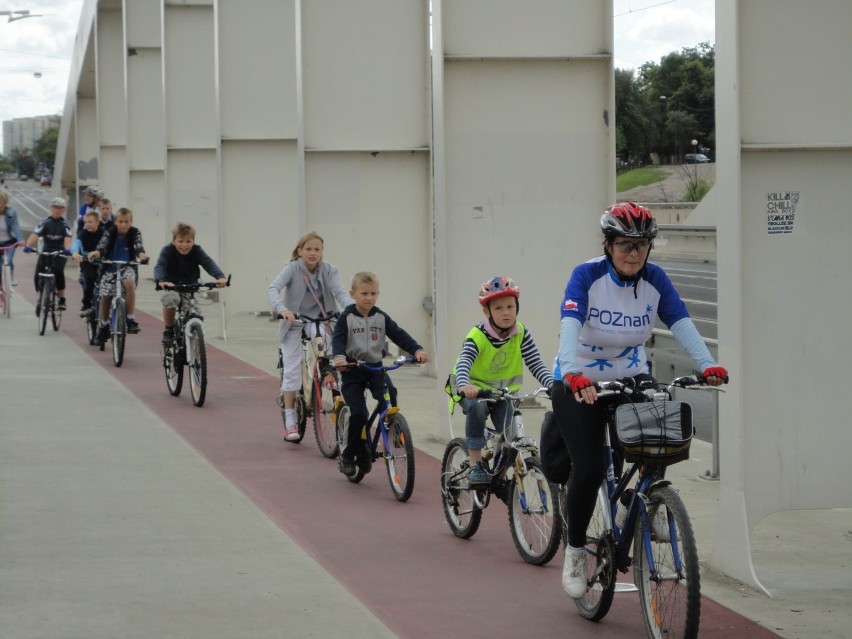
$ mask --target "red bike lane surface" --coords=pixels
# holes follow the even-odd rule
[[[455,539],[445,521],[439,490],[440,462],[418,450],[414,493],[408,503],[397,502],[391,493],[384,465],[380,461],[359,485],[351,484],[338,472],[336,462],[323,458],[315,444],[310,419],[304,441],[297,446],[283,441],[279,410],[275,402],[278,387],[276,378],[208,344],[208,395],[203,408],[193,407],[186,385],[180,397],[169,396],[162,369],[159,340],[161,319],[137,311],[143,331],[127,338],[124,365],[114,368],[109,344],[104,352],[88,344],[83,321],[66,312],[61,329],[213,465],[397,635],[406,638],[440,637],[447,638],[527,636],[544,638],[569,636],[638,637],[644,634],[637,593],[617,594],[611,612],[597,624],[582,619],[560,587],[562,552],[545,568],[526,565],[515,550],[509,530],[507,508],[496,500],[486,509],[479,532],[470,540]],[[707,598],[702,598],[701,638],[746,637],[760,639],[779,636]],[[69,308],[75,308],[72,281],[69,277]],[[21,292],[33,302],[35,296],[30,285]],[[405,411],[404,389],[400,395],[400,407]],[[298,579],[298,575],[282,575],[282,579]]]

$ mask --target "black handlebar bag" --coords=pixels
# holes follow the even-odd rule
[[[659,466],[666,466],[688,459],[690,446],[694,431],[691,405],[682,402],[666,401],[654,401],[652,402],[628,403],[618,406],[615,412],[615,425],[616,435],[623,452],[625,461],[643,463]]]

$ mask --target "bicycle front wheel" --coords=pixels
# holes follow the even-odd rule
[[[329,366],[324,366],[318,369],[318,373],[312,380],[312,410],[315,436],[318,447],[323,456],[327,458],[333,458],[337,456],[340,448],[338,442],[334,417],[335,405],[339,392],[334,369]]]
[[[514,544],[524,561],[533,565],[544,565],[552,559],[558,549],[561,536],[558,516],[555,511],[558,506],[557,489],[545,478],[540,461],[537,457],[530,457],[525,460],[527,471],[523,478],[516,475],[512,478],[509,488],[509,523]]]
[[[442,502],[446,519],[454,535],[463,539],[468,539],[476,533],[481,523],[482,511],[474,502],[473,490],[470,488],[466,471],[469,465],[468,454],[464,438],[455,438],[450,442],[445,450],[442,462],[441,485]]]
[[[113,328],[112,329],[112,350],[114,365],[119,368],[122,364],[124,355],[126,332],[126,308],[124,299],[117,299],[115,303]]]
[[[407,501],[413,492],[415,476],[415,465],[413,441],[410,429],[404,416],[399,413],[395,413],[387,421],[387,435],[390,449],[385,452],[385,459],[390,486],[396,499],[403,502]]]
[[[88,341],[90,345],[94,345],[98,327],[97,313],[94,313],[86,319],[86,325],[87,335]]]
[[[168,390],[172,396],[178,396],[182,389],[184,371],[182,359],[182,353],[177,336],[172,343],[163,346],[163,364]]]
[[[206,393],[207,373],[206,345],[202,327],[196,323],[189,327],[187,362],[189,372],[190,390],[193,403],[196,407],[200,407],[204,404]]]
[[[650,494],[647,509],[650,531],[644,533],[638,524],[634,540],[634,580],[639,590],[640,605],[648,637],[659,639],[693,639],[698,636],[700,612],[700,588],[698,554],[694,534],[684,505],[678,493],[670,485],[654,489]]]
[[[39,335],[44,335],[45,333],[51,304],[52,292],[50,285],[46,284],[42,285],[38,306],[38,325]]]
[[[575,605],[582,616],[593,621],[598,621],[604,618],[609,611],[613,601],[616,579],[616,571],[614,561],[614,543],[612,532],[607,524],[608,519],[604,513],[610,508],[605,483],[599,489],[594,512],[588,526],[584,548],[586,555],[586,572],[588,588],[583,597],[575,600]],[[567,491],[563,491],[563,495],[567,496]],[[567,545],[567,528],[565,537]],[[563,508],[566,504],[560,504]]]

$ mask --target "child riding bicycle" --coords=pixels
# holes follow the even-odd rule
[[[380,292],[378,275],[370,272],[359,272],[353,277],[350,295],[355,301],[344,310],[335,326],[332,343],[333,365],[341,371],[342,395],[351,413],[345,439],[345,446],[340,450],[339,471],[348,477],[354,476],[359,468],[365,475],[372,468],[372,456],[367,443],[361,441],[361,434],[369,416],[364,391],[369,388],[372,397],[378,401],[384,393],[385,372],[374,372],[358,367],[347,371],[348,362],[364,362],[373,366],[381,366],[386,338],[414,357],[420,363],[428,362],[428,355],[412,336],[375,305]]]
[[[228,284],[224,273],[215,262],[199,245],[195,244],[195,229],[190,225],[183,223],[177,223],[172,230],[173,241],[162,248],[154,268],[154,278],[157,286],[166,289],[176,284],[193,284],[200,280],[200,267],[217,280],[217,287],[222,288]],[[163,308],[164,331],[162,339],[163,345],[170,345],[174,337],[174,327],[176,314],[181,302],[180,293],[167,290],[161,297]]]
[[[517,320],[519,308],[519,289],[511,277],[495,277],[480,286],[479,302],[486,319],[473,327],[466,337],[455,367],[449,378],[446,391],[454,395],[450,405],[451,413],[456,401],[460,401],[466,418],[465,431],[471,468],[467,477],[471,486],[489,485],[491,478],[481,465],[486,420],[490,414],[492,422],[501,431],[505,426],[509,404],[505,402],[489,403],[476,401],[477,394],[483,389],[499,390],[505,388],[515,392],[521,388],[524,364],[543,387],[550,387],[553,381],[549,368],[544,362],[530,331]]]
[[[324,240],[316,232],[308,232],[299,239],[288,263],[268,287],[267,296],[275,317],[279,318],[279,343],[282,359],[282,375],[280,393],[285,411],[285,440],[295,442],[300,440],[296,419],[296,396],[303,383],[302,372],[303,351],[301,345],[302,326],[295,323],[296,316],[327,317],[336,310],[336,304],[345,307],[353,302],[341,283],[337,267],[323,260]],[[284,290],[284,300],[280,297]],[[310,331],[315,327],[305,327]]]
[[[140,328],[135,316],[135,299],[137,275],[136,267],[128,264],[120,266],[113,264],[101,270],[99,286],[100,303],[99,314],[100,321],[96,340],[99,345],[104,344],[110,336],[110,311],[112,299],[118,286],[123,282],[125,294],[127,314],[127,332],[131,334],[139,333]],[[145,262],[147,258],[143,243],[141,231],[133,225],[133,212],[127,208],[120,208],[116,214],[115,225],[104,232],[95,250],[88,254],[90,259],[100,258],[124,262],[134,261]]]
[[[98,211],[90,210],[83,215],[83,228],[79,231],[77,236],[72,243],[70,251],[73,259],[79,265],[81,276],[81,284],[83,288],[83,296],[81,310],[81,317],[85,317],[93,313],[92,305],[94,297],[94,292],[98,275],[98,267],[94,263],[84,260],[84,257],[95,250],[104,233],[104,228],[99,224]]]

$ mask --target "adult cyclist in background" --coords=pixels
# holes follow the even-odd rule
[[[651,211],[630,201],[610,206],[601,217],[604,254],[576,267],[568,281],[561,307],[561,332],[553,379],[564,382],[553,386],[552,397],[556,426],[570,456],[572,465],[567,496],[568,535],[562,579],[563,588],[571,598],[581,598],[587,590],[584,551],[587,527],[593,513],[597,492],[606,472],[602,453],[605,443],[606,399],[598,402],[594,382],[626,378],[651,379],[644,344],[651,337],[655,315],[660,318],[703,373],[709,385],[717,386],[728,381],[727,371],[715,362],[689,315],[685,305],[663,269],[647,261],[658,229]]]

